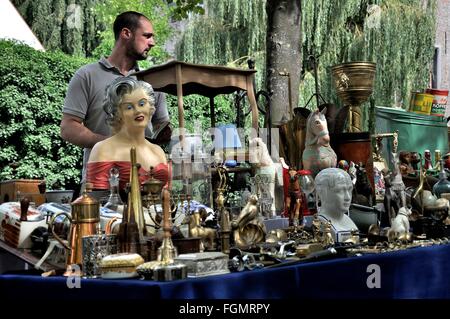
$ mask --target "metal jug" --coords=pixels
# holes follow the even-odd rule
[[[50,222],[50,227],[55,238],[68,250],[68,254],[66,262],[66,266],[69,266],[73,264],[82,265],[82,238],[85,236],[89,236],[97,234],[97,228],[99,227],[100,213],[100,205],[98,201],[89,195],[87,191],[88,187],[86,185],[86,189],[81,196],[71,203],[71,216],[65,212],[58,213],[53,216]],[[54,230],[53,223],[59,215],[65,215],[70,220],[71,224],[68,239],[68,243],[59,237]]]

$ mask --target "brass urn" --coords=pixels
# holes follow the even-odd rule
[[[367,101],[373,91],[376,69],[376,64],[371,62],[357,61],[359,62],[349,62],[333,66],[331,69],[336,90],[339,97],[343,102],[345,106],[349,106],[348,125],[348,132],[361,132],[361,104]]]

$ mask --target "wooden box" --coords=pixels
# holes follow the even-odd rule
[[[172,241],[173,244],[176,248],[178,254],[197,253],[200,251],[200,237],[191,237],[189,238],[173,238]],[[147,239],[147,246],[148,252],[146,256],[148,261],[157,260],[157,252],[162,243],[163,242],[154,236]]]
[[[195,253],[200,252],[200,237],[190,237],[188,238],[182,238],[172,239],[172,241],[174,245],[177,249],[178,254],[180,254]]]
[[[35,203],[36,207],[44,203],[45,203],[45,194],[40,194],[38,185],[44,181],[42,180],[18,179],[16,180],[12,180],[4,181],[0,182],[0,203],[12,201],[19,201],[23,196],[27,196]]]

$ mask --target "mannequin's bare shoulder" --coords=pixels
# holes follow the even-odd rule
[[[113,143],[111,137],[96,143],[92,149],[89,158],[88,162],[95,162],[106,161],[111,160],[111,149]]]
[[[149,142],[149,144],[151,144],[152,149],[155,154],[159,159],[161,163],[167,163],[166,155],[162,148],[159,145],[155,144]]]

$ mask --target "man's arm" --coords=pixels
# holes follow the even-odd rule
[[[170,120],[166,102],[165,94],[160,92],[155,92],[155,105],[156,109],[154,114],[151,120],[153,128],[153,131],[157,131],[161,126],[165,126]]]
[[[169,142],[171,138],[172,130],[170,126],[170,120],[166,102],[165,94],[160,92],[155,92],[155,101],[156,111],[151,120],[153,128],[152,129],[153,134],[149,140],[153,143],[155,143],[159,145],[164,144]]]
[[[63,113],[61,122],[60,127],[60,133],[62,138],[68,142],[84,148],[91,148],[98,142],[107,138],[108,137],[98,134],[94,133],[83,125],[82,120],[78,117],[64,113]]]

